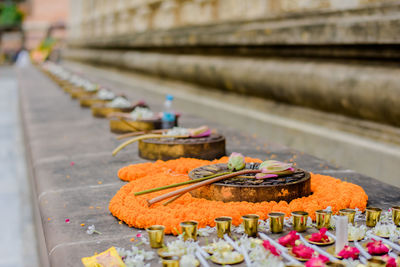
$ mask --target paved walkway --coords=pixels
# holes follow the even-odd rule
[[[80,108],[78,103],[74,100],[47,77],[34,68],[29,68],[19,79],[24,129],[33,171],[33,176],[43,229],[46,247],[41,247],[48,258],[50,266],[65,267],[75,267],[80,265],[81,258],[107,249],[112,246],[129,248],[133,245],[131,239],[141,230],[129,227],[111,215],[108,208],[109,201],[125,183],[115,176],[121,167],[134,163],[145,162],[137,154],[137,144],[125,149],[115,157],[111,157],[111,151],[120,143],[109,130],[108,120],[94,118],[89,110]],[[176,108],[184,114],[180,120],[180,124],[186,127],[193,127],[205,124],[223,134],[227,140],[227,154],[236,151],[251,157],[262,158],[274,158],[283,161],[296,157],[297,166],[312,172],[325,174],[336,177],[361,185],[369,196],[369,205],[385,208],[398,204],[399,189],[352,171],[331,165],[325,161],[304,153],[273,143],[262,136],[256,137],[192,114],[201,106],[192,104],[186,108]],[[138,80],[125,83],[109,80],[112,73],[90,72],[76,68],[72,68],[77,71],[120,94],[125,94],[131,101],[145,99],[152,109],[156,112],[160,111],[165,94],[148,90],[153,84],[146,86]],[[87,235],[86,230],[88,225],[95,225],[102,235]],[[159,266],[158,259],[154,259],[151,266]],[[166,243],[175,238],[166,235]],[[175,94],[178,105],[183,100]],[[150,249],[147,245],[141,244],[140,248]]]
[[[0,221],[0,267],[8,267],[29,266],[34,267],[38,266],[37,262],[36,241],[34,233],[34,228],[31,204],[31,197],[30,188],[27,177],[26,167],[18,103],[18,86],[13,69],[8,67],[0,67],[0,168],[1,172],[0,179],[0,213],[2,217]]]

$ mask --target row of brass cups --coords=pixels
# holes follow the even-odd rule
[[[291,213],[293,217],[293,228],[298,232],[303,232],[306,230],[307,226],[308,213],[303,211],[296,211]],[[275,212],[269,214],[270,222],[271,232],[275,233],[279,233],[283,231],[284,213]],[[324,227],[329,229],[331,222],[331,218],[332,214],[330,211],[322,210],[316,210],[316,226],[319,230]],[[381,216],[382,209],[373,207],[366,207],[366,226],[371,227],[375,227]],[[348,216],[348,221],[354,225],[355,219],[356,210],[352,209],[342,209],[338,212],[340,216]],[[400,226],[400,206],[392,207],[392,217],[393,221],[396,226]]]
[[[161,225],[155,225],[145,229],[148,232],[151,248],[161,248],[164,244],[164,233],[165,227]],[[259,216],[255,214],[242,215],[244,232],[251,237],[257,237]],[[198,221],[186,221],[180,223],[184,240],[197,240]],[[293,225],[293,229],[298,232],[304,232],[307,228],[308,213],[303,211],[292,211]],[[280,212],[273,212],[268,214],[270,221],[270,229],[272,233],[280,233],[283,231],[285,214]],[[218,237],[223,238],[225,234],[231,235],[232,217],[223,216],[215,219]],[[316,210],[316,225],[318,229],[325,227],[329,228],[332,213],[330,211],[320,210]],[[366,225],[369,227],[373,227],[376,225],[380,218],[382,210],[378,208],[368,207],[366,210]],[[339,216],[347,216],[350,223],[354,224],[356,210],[352,209],[343,209],[339,211]],[[179,258],[175,257],[168,257],[162,259],[162,265],[165,267],[172,267],[179,266]],[[398,226],[400,226],[400,206],[392,207],[392,214],[393,222]]]
[[[165,227],[161,225],[154,225],[146,229],[149,236],[150,246],[153,248],[160,248],[164,246],[164,237]],[[181,228],[183,233],[184,240],[192,239],[197,241],[197,236],[198,222],[194,221],[186,221],[180,223]],[[179,267],[179,262],[180,258],[176,256],[171,256],[167,257],[162,257],[162,267]]]
[[[160,225],[154,225],[146,229],[149,235],[151,248],[159,248],[163,246],[164,232],[165,227]],[[251,237],[257,237],[259,216],[255,214],[242,215],[244,232]],[[298,232],[304,232],[307,228],[308,213],[303,211],[295,211],[291,213],[293,220],[293,229]],[[273,212],[268,214],[270,221],[270,229],[272,233],[280,233],[283,231],[285,214],[280,212]],[[215,219],[217,231],[217,236],[222,239],[225,234],[231,235],[232,218],[224,216]],[[198,222],[194,221],[186,221],[180,223],[184,240],[192,239],[197,241],[197,236]],[[319,229],[324,227],[329,228],[332,214],[330,211],[322,210],[316,210],[316,227]],[[366,225],[369,227],[374,227],[380,219],[382,210],[379,208],[368,207],[366,210]],[[352,209],[343,209],[339,211],[339,216],[347,216],[349,223],[354,224],[356,210]],[[400,227],[400,206],[392,207],[392,218],[395,225]]]
[[[148,232],[150,242],[150,246],[153,248],[159,248],[163,247],[164,243],[164,235],[165,227],[162,225],[154,225],[147,228],[146,227],[147,234]],[[193,239],[193,240],[197,240],[197,236],[198,222],[194,221],[186,221],[180,223],[181,228],[183,233],[183,236],[184,240]]]
[[[149,236],[150,246],[153,248],[159,248],[163,247],[164,241],[164,233],[165,227],[161,225],[154,225],[147,228],[146,229]],[[254,214],[248,215],[243,215],[243,222],[245,233],[249,236],[256,236],[258,231],[258,224],[259,216]],[[184,240],[197,240],[198,222],[194,221],[185,221],[180,223],[180,226],[182,230]],[[232,217],[219,217],[215,219],[217,231],[217,235],[219,238],[223,238],[225,234],[231,235]]]
[[[382,211],[382,209],[373,207],[366,207],[366,226],[371,227],[375,227],[377,223],[380,219]],[[323,210],[316,210],[316,224],[318,229],[324,227],[328,228],[330,225],[331,216],[331,212]],[[352,209],[342,209],[338,212],[340,216],[348,216],[348,221],[354,225],[355,219],[356,210]],[[400,225],[400,206],[393,206],[392,209],[392,219],[394,224],[399,227]]]

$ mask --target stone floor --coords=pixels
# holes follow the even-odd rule
[[[110,213],[108,209],[109,201],[124,183],[116,177],[118,169],[129,164],[143,162],[136,153],[136,144],[124,150],[113,159],[111,152],[119,143],[110,132],[107,120],[93,118],[89,110],[83,109],[54,83],[36,69],[30,68],[19,75],[23,121],[25,132],[28,156],[30,158],[37,200],[40,208],[40,215],[45,238],[45,251],[51,266],[79,266],[81,257],[92,255],[113,246],[128,248],[132,245],[130,239],[142,230],[131,228],[118,222]],[[361,185],[369,196],[369,204],[385,208],[398,203],[399,189],[369,177],[332,165],[321,159],[274,143],[261,137],[253,136],[229,127],[223,127],[214,121],[205,119],[195,114],[196,106],[192,106],[191,111],[183,110],[181,125],[191,127],[206,124],[224,134],[227,139],[227,153],[234,151],[240,152],[248,156],[264,159],[273,155],[279,160],[286,160],[296,155],[298,166],[310,171],[331,175]],[[110,88],[117,93],[123,93],[132,100],[145,99],[154,111],[159,111],[165,95],[148,91],[139,85],[139,81],[126,85],[110,80],[108,76],[99,77],[81,70],[76,69],[89,77]],[[97,230],[102,231],[102,235],[87,235],[86,226],[94,224]],[[159,266],[158,262],[154,261],[151,266]],[[166,236],[167,241],[173,237]]]
[[[31,203],[30,185],[27,179],[27,174],[19,111],[18,98],[18,86],[14,70],[8,67],[0,67],[0,148],[0,168],[1,172],[0,179],[0,212],[2,215],[2,220],[0,220],[0,267],[38,266],[35,235]]]

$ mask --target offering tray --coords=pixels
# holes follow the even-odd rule
[[[190,192],[193,197],[226,202],[235,201],[259,202],[268,201],[274,201],[278,202],[282,200],[289,202],[294,199],[298,198],[305,197],[311,194],[311,184],[310,173],[300,169],[295,169],[294,174],[283,175],[276,178],[260,179],[256,179],[250,175],[248,177],[242,176],[224,180],[219,182],[204,186]],[[196,179],[215,174],[229,171],[226,164],[222,164],[207,165],[192,170],[189,174],[189,179]],[[246,163],[246,169],[258,169],[259,163]]]
[[[139,147],[139,156],[146,159],[153,160],[165,160],[176,159],[182,157],[196,158],[201,159],[210,160],[221,157],[225,155],[225,138],[219,134],[211,134],[210,136],[197,138],[176,138],[148,139],[140,140],[138,145]]]

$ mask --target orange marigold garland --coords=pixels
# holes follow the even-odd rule
[[[368,197],[361,187],[332,177],[311,173],[311,185],[312,195],[294,200],[289,203],[282,201],[278,203],[274,201],[257,203],[241,202],[232,202],[226,203],[195,198],[188,193],[172,203],[166,206],[159,203],[148,207],[146,200],[176,189],[174,188],[141,196],[134,196],[135,192],[185,181],[189,179],[188,172],[193,169],[205,165],[228,162],[228,157],[224,157],[218,160],[210,161],[188,158],[166,161],[158,161],[154,163],[142,163],[128,166],[119,170],[118,174],[121,180],[130,182],[122,187],[110,201],[109,208],[112,214],[129,225],[138,228],[145,228],[152,225],[159,224],[167,226],[164,232],[176,234],[180,222],[188,220],[195,220],[199,222],[199,227],[215,226],[214,218],[221,216],[229,216],[233,218],[233,224],[238,226],[241,222],[241,216],[245,214],[258,214],[261,219],[266,219],[268,213],[274,211],[284,212],[288,217],[292,211],[301,210],[308,212],[314,220],[316,210],[331,206],[334,213],[343,208],[357,208],[365,211]],[[246,158],[246,162],[262,162],[258,159]]]

